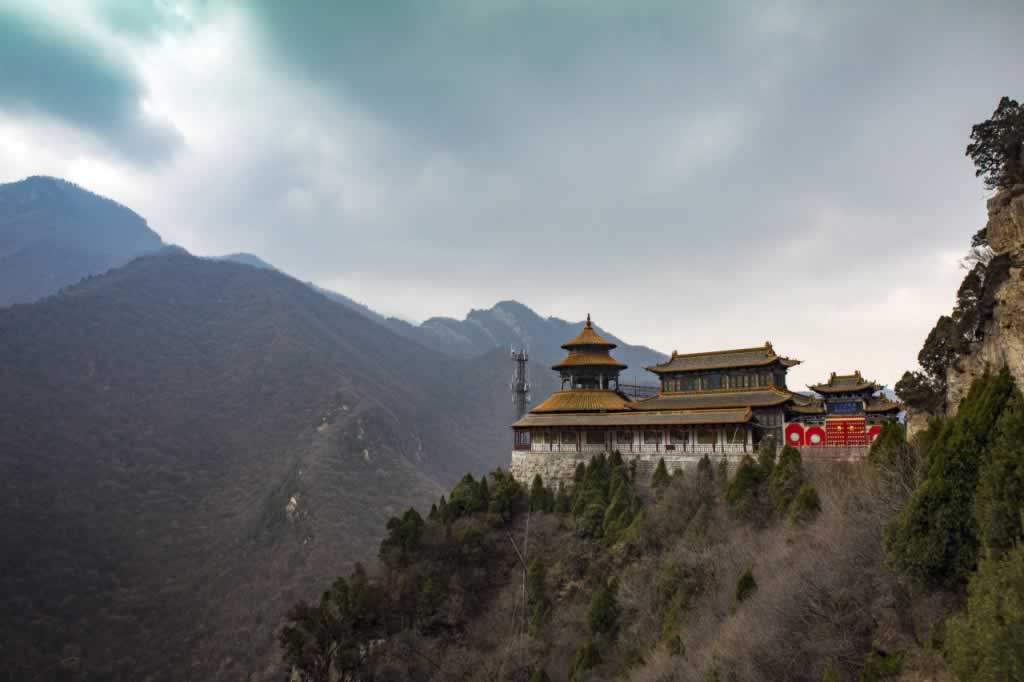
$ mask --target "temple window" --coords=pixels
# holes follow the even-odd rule
[[[676,429],[670,432],[670,442],[673,444],[683,444],[687,443],[688,439],[688,434],[684,431]]]
[[[577,443],[576,433],[571,431],[562,431],[561,434],[561,443],[564,444],[573,445]]]
[[[697,444],[708,445],[717,443],[717,430],[706,428],[702,428],[697,431]]]
[[[722,376],[718,374],[713,374],[706,377],[706,388],[711,390],[718,389],[722,387]]]
[[[589,430],[586,433],[586,443],[589,445],[603,445],[605,442],[605,431]]]
[[[644,444],[649,445],[656,445],[660,443],[660,433],[657,431],[644,431]]]
[[[545,444],[545,435],[543,431],[538,431],[532,435],[532,442],[536,444]]]
[[[628,431],[617,431],[616,434],[616,442],[621,445],[630,445],[633,439],[632,432]]]

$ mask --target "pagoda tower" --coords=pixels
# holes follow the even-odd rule
[[[560,374],[562,390],[592,389],[605,390],[618,390],[619,374],[628,366],[611,357],[610,351],[617,347],[594,330],[589,313],[584,328],[576,337],[561,346],[568,351],[566,358],[551,367]]]

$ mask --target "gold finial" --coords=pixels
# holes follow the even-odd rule
[[[586,324],[586,328],[591,328],[592,325],[591,320],[591,316],[589,312],[587,315]]]

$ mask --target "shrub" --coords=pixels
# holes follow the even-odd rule
[[[570,662],[568,677],[570,682],[578,682],[584,679],[584,672],[600,664],[602,659],[600,653],[597,643],[592,641],[587,641],[576,652],[573,656]]]
[[[530,682],[551,682],[551,679],[544,668],[538,668],[533,671],[530,678]]]
[[[776,462],[777,448],[774,436],[769,435],[760,442],[758,449],[758,463],[766,477],[770,476],[774,467]]]
[[[799,450],[787,444],[781,451],[778,464],[773,468],[769,482],[768,490],[776,510],[781,513],[785,513],[798,493],[804,482],[804,474],[802,466],[802,460]]]
[[[660,489],[668,486],[670,482],[670,477],[663,458],[659,458],[657,466],[652,476],[651,485],[653,489]]]
[[[550,620],[551,614],[551,604],[547,596],[545,586],[545,565],[540,559],[534,559],[529,566],[527,578],[527,594],[529,605],[529,636],[537,638],[541,630]]]
[[[618,625],[619,611],[617,599],[617,591],[618,585],[616,579],[607,580],[602,578],[595,589],[588,614],[588,624],[591,634],[601,636],[614,637]]]
[[[1024,679],[1024,545],[1018,545],[1003,558],[982,560],[977,573],[971,577],[966,612],[951,618],[946,625],[946,655],[950,666],[960,679],[987,682]]]
[[[887,655],[872,651],[865,658],[863,667],[859,678],[860,682],[873,682],[897,677],[901,674],[903,667],[903,654]]]
[[[742,603],[752,596],[757,590],[757,583],[752,573],[752,569],[748,568],[740,577],[737,582],[735,593],[735,600],[736,604]]]
[[[553,510],[554,506],[554,496],[550,489],[545,487],[540,475],[536,474],[531,485],[528,504],[531,512],[549,512]]]
[[[418,512],[414,508],[410,508],[400,517],[393,517],[388,520],[386,527],[388,534],[382,542],[379,551],[380,558],[387,564],[392,566],[405,563],[418,545],[422,532],[424,521]]]
[[[747,454],[741,461],[732,480],[729,484],[726,493],[726,499],[733,511],[739,518],[749,521],[764,521],[767,515],[763,498],[763,484],[765,480],[762,468]]]
[[[797,524],[803,524],[813,520],[821,510],[821,504],[819,496],[815,487],[809,483],[805,483],[800,489],[790,505],[787,516],[790,523]]]

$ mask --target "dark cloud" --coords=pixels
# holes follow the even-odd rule
[[[159,86],[160,108],[188,135],[189,146],[168,170],[138,177],[114,172],[107,191],[143,212],[165,236],[201,253],[252,251],[304,278],[330,285],[389,313],[421,319],[516,297],[545,313],[578,319],[589,310],[621,337],[671,350],[762,343],[766,337],[809,362],[797,369],[811,382],[831,370],[861,369],[891,383],[910,364],[935,317],[949,308],[960,276],[954,261],[984,218],[984,193],[962,153],[972,124],[988,116],[1001,94],[1018,95],[1024,50],[1017,34],[1024,12],[1020,2],[813,3],[797,1],[692,3],[463,1],[362,3],[211,0],[169,13],[161,3],[100,3],[95,15],[148,60],[146,76]],[[67,46],[84,44],[36,30],[35,44],[53,42],[100,80],[72,95],[21,82],[19,101],[120,140],[138,117],[141,88],[130,71]]]
[[[35,112],[56,118],[96,135],[117,151],[137,162],[150,163],[165,160],[182,143],[179,134],[168,124],[151,120],[140,107],[145,91],[130,66],[121,63],[84,37],[67,32],[46,22],[0,6],[0,65],[0,109],[12,112]]]

